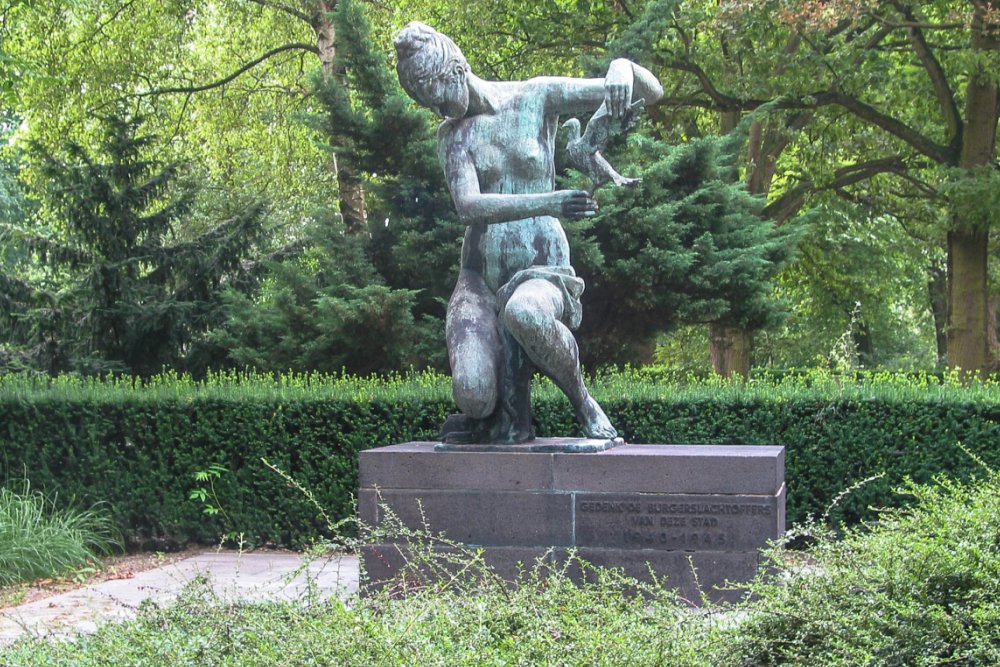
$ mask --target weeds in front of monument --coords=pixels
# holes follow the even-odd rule
[[[745,606],[745,617],[734,636],[734,652],[744,665],[812,664],[835,665],[1000,665],[1000,520],[1000,474],[981,463],[982,478],[964,483],[941,477],[929,486],[908,482],[899,492],[910,496],[913,502],[906,508],[881,511],[876,522],[848,529],[836,540],[832,534],[819,535],[797,563],[790,563],[779,549],[767,554],[774,572],[763,571],[749,587],[757,599]]]
[[[663,589],[648,589],[615,571],[593,568],[584,582],[574,578],[573,563],[526,565],[519,585],[502,584],[490,573],[471,577],[487,564],[470,548],[440,566],[449,577],[429,586],[412,581],[405,594],[387,589],[345,602],[335,598],[276,603],[225,605],[204,587],[193,586],[176,604],[160,608],[146,604],[135,621],[105,626],[94,635],[62,643],[32,639],[0,652],[4,665],[70,664],[80,666],[115,664],[286,665],[322,664],[353,665],[557,665],[711,667],[800,664],[856,666],[942,665],[987,666],[1000,662],[1000,474],[984,468],[979,481],[959,482],[942,479],[931,485],[908,484],[903,490],[913,501],[909,509],[882,512],[876,522],[842,532],[815,531],[815,540],[790,564],[787,551],[774,551],[770,556],[773,567],[748,585],[756,598],[740,605],[711,607],[708,614],[695,613]],[[444,545],[446,538],[415,532],[413,538],[425,548]],[[358,545],[357,539],[333,540],[336,549]]]

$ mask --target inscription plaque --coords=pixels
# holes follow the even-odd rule
[[[740,551],[756,549],[774,537],[778,518],[778,498],[759,496],[728,496],[633,494],[577,494],[575,500],[576,545],[638,549]]]

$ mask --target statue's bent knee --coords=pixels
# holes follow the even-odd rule
[[[515,339],[522,341],[525,336],[530,336],[532,332],[538,328],[542,315],[539,310],[530,303],[524,300],[512,300],[507,305],[503,313],[503,324],[505,328]]]
[[[546,281],[537,280],[524,283],[504,307],[502,318],[504,327],[519,341],[523,343],[542,335],[546,335],[551,323],[561,315],[560,296],[557,289]]]

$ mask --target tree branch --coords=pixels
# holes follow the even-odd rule
[[[959,156],[950,146],[943,146],[929,139],[916,130],[897,119],[887,115],[854,97],[835,91],[814,94],[816,107],[834,104],[841,106],[862,120],[878,127],[907,143],[922,154],[941,164],[956,164]]]
[[[943,146],[931,140],[916,130],[902,122],[849,95],[836,91],[823,91],[799,97],[789,96],[777,100],[741,99],[726,95],[718,91],[699,68],[682,62],[670,64],[673,68],[696,73],[702,85],[703,92],[709,96],[710,100],[695,98],[666,98],[659,100],[662,105],[689,106],[721,111],[752,111],[768,103],[775,109],[813,109],[833,105],[841,106],[860,119],[885,131],[900,139],[939,164],[952,165],[956,164],[959,156],[952,146]]]
[[[913,48],[928,74],[934,89],[949,132],[951,150],[960,150],[963,128],[960,112],[942,66],[935,56],[925,38],[921,28],[911,25],[907,30]],[[912,10],[898,2],[893,2],[906,19],[915,24],[916,20]]]
[[[311,17],[305,13],[286,5],[265,0],[245,0],[263,7],[268,8],[283,12],[307,23],[311,24]]]
[[[237,78],[244,73],[260,64],[271,57],[283,52],[297,49],[319,54],[319,49],[314,45],[299,43],[291,43],[272,49],[261,56],[245,64],[229,75],[223,78],[210,83],[198,86],[185,86],[156,89],[137,94],[136,97],[145,97],[169,94],[190,94],[204,91],[224,86]]]
[[[662,97],[653,106],[662,106],[678,108],[687,107],[692,107],[715,111],[723,110],[711,100],[707,99],[688,97]],[[752,110],[762,103],[758,103],[751,106],[741,107],[741,110]]]
[[[892,21],[887,17],[871,12],[866,13],[882,25],[892,29],[901,29],[940,30],[948,30],[965,29],[965,24],[959,22],[947,23],[935,23],[918,21],[908,9],[904,13],[902,5],[894,2],[893,5],[904,14],[906,21]]]
[[[615,0],[614,4],[616,8],[620,7],[622,12],[625,14],[630,21],[634,21],[635,17],[631,9],[625,1],[626,0]]]
[[[135,3],[135,0],[129,0],[119,6],[111,15],[108,19],[102,22],[87,36],[74,44],[74,47],[79,47],[93,40],[98,34],[102,34],[105,28],[116,20],[123,13]]]
[[[708,95],[715,103],[717,109],[724,111],[736,111],[745,109],[745,104],[736,98],[721,93],[701,67],[696,64],[686,61],[679,60],[667,63],[667,67],[680,71],[688,72],[695,75],[704,93]]]
[[[803,181],[783,194],[764,208],[761,213],[762,217],[772,219],[779,225],[785,222],[797,213],[803,205],[807,194],[820,191],[837,190],[870,178],[881,173],[904,173],[907,167],[902,156],[897,155],[858,163],[841,168],[835,171],[833,179],[827,183],[820,185],[809,179]]]

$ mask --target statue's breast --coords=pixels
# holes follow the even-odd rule
[[[516,116],[496,116],[480,122],[476,134],[479,140],[470,144],[468,149],[473,157],[479,178],[481,191],[497,193],[522,193],[551,191],[554,171],[553,156],[539,123],[528,123]]]
[[[552,154],[536,137],[530,136],[511,137],[507,136],[501,141],[493,141],[473,148],[472,152],[481,191],[508,194],[520,194],[532,192],[551,192],[555,170],[552,161]]]

